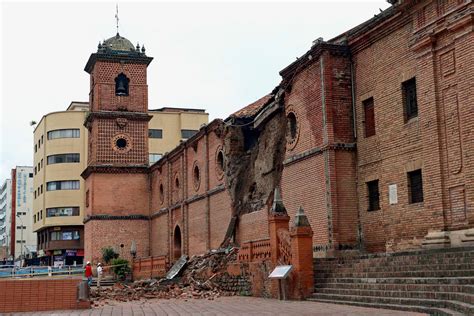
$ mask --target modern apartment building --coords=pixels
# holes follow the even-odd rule
[[[36,251],[36,235],[33,231],[33,167],[29,166],[17,166],[11,173],[11,189],[12,193],[11,204],[11,212],[10,219],[11,223],[10,252],[15,260],[29,257],[31,258]]]
[[[7,179],[0,185],[0,261],[4,261],[10,257],[10,248],[9,244],[11,237],[11,199],[12,195],[11,186],[11,179]]]
[[[65,111],[53,112],[44,116],[35,128],[34,135],[34,175],[33,206],[34,212],[32,216],[34,230],[37,234],[38,254],[44,264],[61,265],[81,264],[84,256],[84,234],[83,223],[86,195],[84,181],[80,175],[87,166],[88,152],[88,132],[84,122],[89,112],[89,104],[85,102],[72,102]],[[151,165],[161,158],[163,154],[172,150],[183,140],[188,138],[198,131],[201,126],[208,123],[208,114],[202,109],[184,109],[167,107],[148,111],[152,117],[149,124],[149,161]]]

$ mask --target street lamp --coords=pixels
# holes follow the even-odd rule
[[[133,259],[135,259],[137,251],[136,246],[136,244],[134,240],[132,240],[131,246],[130,253]]]
[[[21,251],[20,258],[23,259],[23,230],[24,226],[21,218],[18,213],[16,216],[20,221],[21,225],[21,238],[20,242],[21,246]]]

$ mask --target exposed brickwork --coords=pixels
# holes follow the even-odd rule
[[[0,313],[25,312],[32,312],[52,310],[83,309],[90,308],[90,301],[78,301],[78,285],[82,280],[82,278],[56,278],[52,279],[37,278],[33,279],[4,279],[0,280],[0,286],[1,290],[0,299]]]
[[[93,173],[88,177],[87,186],[91,193],[91,205],[87,211],[87,215],[141,215],[150,217],[148,233],[145,224],[139,224],[141,249],[144,256],[168,256],[172,262],[181,252],[192,256],[219,247],[223,241],[233,214],[238,214],[234,241],[240,244],[267,239],[271,236],[268,226],[268,206],[272,195],[265,195],[252,206],[252,182],[269,174],[278,176],[254,184],[272,192],[275,183],[279,183],[291,223],[299,206],[304,208],[313,232],[312,239],[313,256],[333,256],[344,250],[377,251],[398,251],[409,248],[419,248],[428,232],[434,230],[456,230],[474,227],[474,167],[472,133],[474,126],[472,83],[474,79],[473,61],[472,1],[407,1],[393,6],[371,20],[328,42],[318,42],[304,55],[282,71],[283,81],[277,89],[245,110],[236,112],[230,121],[215,120],[143,173],[135,170],[130,174]],[[146,65],[97,62],[93,75],[94,96],[105,100],[95,102],[96,116],[91,118],[90,163],[111,164],[127,166],[147,163],[146,141],[141,146],[140,138],[146,139],[147,120],[131,117],[126,121],[98,116],[99,110],[112,110],[122,120],[129,112],[146,111],[146,98]],[[128,101],[110,96],[113,80],[119,71],[125,73],[137,86]],[[407,120],[403,83],[415,77],[418,114]],[[411,203],[407,173],[422,169],[423,203]],[[262,161],[276,153],[267,150],[281,139],[272,139],[286,122],[288,126],[284,160],[271,159],[273,163]],[[379,180],[380,210],[368,211],[367,181]],[[366,136],[363,101],[373,97],[373,131]],[[110,140],[120,132],[130,138],[132,145],[126,152],[114,150]],[[109,221],[100,230],[98,244],[115,240],[114,228]],[[389,185],[396,185],[396,202],[389,200]],[[252,173],[253,177],[228,179],[235,174]],[[239,121],[246,122],[245,127],[228,125]],[[92,242],[86,241],[86,252],[93,249]],[[127,230],[129,241],[137,235]],[[217,157],[221,151],[225,154],[222,163]],[[85,225],[99,225],[94,218]],[[237,209],[248,201],[247,210]],[[249,121],[257,112],[259,116],[254,122]],[[180,235],[175,235],[179,226]]]

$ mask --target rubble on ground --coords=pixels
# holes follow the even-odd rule
[[[164,278],[158,280],[156,279],[141,280],[130,283],[116,283],[111,287],[93,288],[91,291],[91,297],[97,304],[102,301],[120,301],[122,302],[145,299],[207,299],[212,300],[221,296],[230,296],[240,294],[235,291],[229,290],[228,284],[222,285],[215,280],[226,280],[226,268],[229,263],[237,260],[237,248],[229,248],[212,251],[203,255],[191,257],[184,268],[179,275],[171,280]]]

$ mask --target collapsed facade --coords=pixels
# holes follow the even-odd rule
[[[314,233],[312,239],[314,257],[336,256],[344,252],[389,252],[426,247],[448,247],[474,243],[474,158],[473,65],[473,6],[471,0],[427,1],[401,0],[368,21],[329,41],[317,40],[308,52],[280,72],[283,80],[270,94],[235,113],[225,120],[215,120],[152,165],[148,166],[148,129],[146,69],[152,58],[118,34],[100,45],[97,53],[92,54],[85,69],[91,75],[90,112],[85,123],[89,131],[88,166],[82,174],[86,182],[85,255],[87,260],[100,260],[102,247],[113,246],[123,249],[122,256],[127,257],[132,244],[136,246],[136,257],[166,257],[171,263],[183,254],[195,255],[233,243],[240,245],[269,238],[268,218],[275,188],[280,187],[284,204],[292,220],[300,206],[304,209]]]

